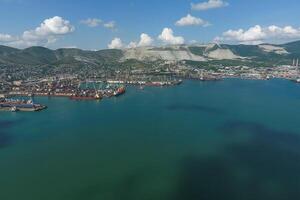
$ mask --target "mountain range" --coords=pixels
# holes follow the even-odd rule
[[[24,49],[18,49],[6,46],[0,46],[0,66],[7,66],[22,65],[27,66],[53,66],[57,67],[68,66],[76,66],[87,65],[99,67],[99,66],[114,65],[119,63],[132,64],[132,62],[145,63],[149,63],[157,61],[188,61],[199,64],[212,63],[216,62],[220,63],[243,64],[251,63],[258,66],[261,65],[266,65],[291,64],[293,58],[300,58],[300,41],[279,45],[268,44],[252,45],[238,45],[218,44],[196,45],[178,45],[158,47],[141,47],[121,50],[113,49],[109,49],[96,51],[92,51],[77,49],[65,48],[53,50],[43,47],[32,47]]]

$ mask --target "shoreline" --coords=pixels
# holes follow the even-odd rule
[[[174,87],[180,85],[186,81],[190,81],[209,82],[217,82],[219,81],[232,79],[247,80],[268,81],[276,79],[289,81],[293,82],[297,84],[299,83],[300,85],[300,81],[299,81],[295,79],[279,77],[265,78],[254,78],[250,77],[248,78],[242,77],[238,77],[232,76],[234,77],[226,77],[210,79],[188,78],[182,79],[176,82],[162,82],[156,81],[158,82],[147,83],[143,81],[127,81],[119,80],[107,81],[107,83],[116,85],[119,84],[123,84],[127,87],[141,87],[142,90],[146,87],[163,87],[161,88]],[[44,92],[22,91],[10,91],[6,93],[1,94],[6,97],[12,97],[16,96],[21,97],[58,97],[71,98],[77,93],[73,92],[52,92],[48,93]],[[118,95],[103,95],[103,97],[109,98]],[[90,83],[103,83],[105,82],[99,81],[90,81]]]

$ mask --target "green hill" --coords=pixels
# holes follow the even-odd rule
[[[138,66],[142,67],[143,63],[149,67],[149,56],[154,55],[155,59],[163,60],[170,57],[176,61],[183,60],[188,60],[192,62],[197,62],[206,63],[205,65],[210,66],[216,63],[239,64],[251,65],[270,66],[274,65],[291,63],[291,59],[296,58],[300,58],[300,41],[279,45],[266,44],[262,45],[236,45],[220,44],[222,45],[213,44],[207,45],[179,46],[140,48],[135,51],[125,50],[114,50],[110,49],[97,51],[90,51],[78,49],[71,49],[65,48],[54,50],[42,47],[31,47],[23,50],[0,45],[0,66],[8,66],[21,65],[33,67],[39,66],[68,67],[67,68],[84,66],[101,67],[123,66],[130,65],[135,60],[139,62]],[[117,64],[122,62],[122,65]],[[143,60],[145,56],[147,59]],[[129,62],[126,60],[132,60]]]

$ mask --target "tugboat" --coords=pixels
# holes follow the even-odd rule
[[[18,110],[16,106],[14,106],[10,108],[10,111],[13,112],[17,112]]]

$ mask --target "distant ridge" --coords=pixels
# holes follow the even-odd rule
[[[218,45],[214,44],[200,45],[178,45],[163,47],[142,47],[131,49],[118,50],[116,49],[107,49],[96,51],[83,50],[75,48],[61,48],[56,50],[52,50],[44,47],[35,46],[24,49],[19,49],[6,46],[0,45],[0,65],[16,65],[37,66],[41,66],[45,65],[50,66],[74,66],[89,65],[97,67],[102,67],[106,65],[115,65],[118,63],[125,63],[129,61],[140,62],[154,62],[158,60],[164,61],[181,61],[183,60],[199,62],[210,62],[218,60],[233,60],[242,62],[251,60],[253,62],[265,62],[270,64],[289,63],[291,58],[300,57],[300,41],[296,41],[280,45],[267,44],[255,45],[245,45],[241,44],[237,45],[222,44]]]

